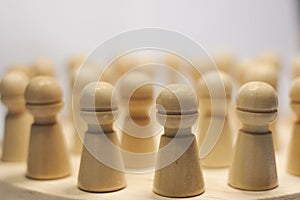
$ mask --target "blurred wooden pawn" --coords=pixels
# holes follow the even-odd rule
[[[233,53],[229,51],[224,51],[217,54],[213,57],[213,61],[215,62],[216,67],[220,70],[225,72],[229,74],[231,74],[232,71],[234,71],[235,65],[235,58]]]
[[[300,76],[300,56],[296,56],[292,64],[292,68],[293,78],[296,78]]]
[[[168,53],[164,58],[164,64],[170,69],[167,72],[167,81],[169,84],[176,83],[179,81],[179,75],[176,73],[181,73],[178,70],[180,69],[181,63],[181,58],[178,56],[174,54]]]
[[[5,118],[4,129],[4,133],[2,155],[2,160],[6,162],[18,162],[27,160],[28,147],[30,132],[30,127],[33,120],[31,115],[26,111],[25,106],[24,93],[29,80],[26,75],[19,71],[13,71],[5,74],[1,82],[0,88],[1,92],[1,99],[3,104],[7,107],[8,111]]]
[[[56,75],[54,63],[49,59],[47,58],[42,57],[34,61],[32,68],[35,77],[36,76],[50,76],[55,77]]]
[[[281,66],[280,59],[279,54],[278,56],[275,52],[269,51],[265,51],[267,52],[264,52],[258,56],[258,62],[263,63],[261,64],[266,64],[274,67],[275,70],[279,71],[280,69],[280,64]]]
[[[275,119],[277,115],[278,100],[276,92],[273,87],[266,83],[262,82],[249,82],[241,87],[238,93],[236,101],[237,114],[243,125],[239,132],[237,140],[235,144],[233,160],[229,172],[229,177],[228,181],[229,185],[237,189],[253,191],[261,191],[273,189],[278,186],[277,174],[275,156],[272,135],[271,131],[269,129],[269,123]]]
[[[157,112],[156,117],[160,124],[164,126],[164,133],[161,137],[160,144],[160,149],[156,163],[156,169],[154,179],[154,183],[153,192],[162,196],[179,198],[184,197],[190,197],[199,195],[204,192],[204,184],[199,157],[199,151],[196,139],[191,130],[191,128],[198,118],[198,104],[197,97],[189,86],[177,84],[172,84],[162,90],[156,100],[157,107]]]
[[[231,107],[230,106],[232,90],[232,81],[230,77],[224,72],[213,71],[205,74],[202,79],[198,82],[197,89],[198,94],[200,103],[199,132],[199,146],[201,147],[204,141],[206,135],[211,135],[219,133],[220,135],[218,140],[214,147],[211,151],[201,162],[202,166],[209,167],[228,167],[231,163],[233,152],[233,135],[231,126],[230,121],[230,116],[228,116],[228,112]],[[217,129],[222,126],[221,130]]]
[[[54,78],[47,76],[39,76],[32,79],[27,86],[25,93],[26,107],[34,117],[34,122],[31,127],[31,129],[26,176],[33,179],[39,179],[44,180],[61,178],[70,175],[70,165],[61,125],[57,120],[56,116],[63,106],[62,97],[62,90],[58,83]]]
[[[120,125],[120,129],[122,134],[121,139],[121,148],[124,150],[123,155],[125,167],[129,169],[135,169],[152,168],[155,163],[155,158],[154,153],[156,150],[156,146],[154,134],[154,127],[152,126],[151,119],[149,115],[149,110],[153,102],[153,86],[149,84],[151,84],[151,79],[146,73],[140,72],[132,72],[124,76],[120,83],[120,87],[119,91],[121,100],[120,102],[123,111],[122,115],[123,121]],[[146,155],[142,158],[141,155]]]
[[[10,72],[20,71],[24,73],[28,78],[32,78],[34,75],[34,73],[32,69],[25,65],[21,64],[16,64],[14,65],[10,67],[9,67],[7,71]]]
[[[80,104],[81,110],[80,109],[81,116],[89,126],[84,137],[84,146],[82,151],[81,160],[78,178],[78,187],[84,191],[93,192],[110,192],[122,189],[126,186],[125,178],[123,172],[123,166],[121,154],[119,150],[119,143],[117,135],[113,129],[114,115],[118,110],[117,99],[113,95],[113,87],[111,84],[104,82],[94,82],[87,85],[83,90],[81,94]]]
[[[290,90],[290,105],[292,109],[296,115],[296,119],[294,123],[293,122],[292,136],[290,141],[288,157],[287,164],[287,171],[292,174],[295,175],[300,176],[300,79],[298,76],[293,82],[292,86]]]

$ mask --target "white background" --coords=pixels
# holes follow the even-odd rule
[[[8,66],[15,63],[25,63],[30,64],[36,57],[45,56],[52,58],[56,64],[60,81],[66,90],[68,84],[66,69],[67,60],[71,55],[81,52],[89,52],[102,42],[118,33],[133,29],[145,27],[158,27],[172,29],[189,36],[201,44],[212,54],[223,49],[232,49],[239,58],[255,56],[265,50],[271,49],[276,51],[282,56],[284,69],[281,78],[280,89],[281,109],[287,112],[288,108],[287,98],[288,92],[290,64],[292,58],[297,54],[299,47],[299,30],[300,8],[295,0],[254,0],[250,1],[232,0],[191,0],[187,1],[171,0],[145,0],[77,1],[71,0],[53,1],[29,0],[25,1],[9,0],[0,0],[0,75]],[[5,113],[2,105],[0,121]]]

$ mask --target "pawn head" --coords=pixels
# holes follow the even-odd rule
[[[22,72],[18,71],[13,71],[6,73],[1,81],[0,87],[1,95],[1,99],[4,105],[8,108],[9,112],[20,112],[25,110],[25,103],[24,96],[25,90],[29,80],[27,76]]]
[[[239,117],[243,124],[266,125],[275,119],[277,115],[278,101],[277,93],[272,86],[266,83],[256,81],[258,82],[250,82],[243,85],[239,90],[236,100],[236,105]]]
[[[62,101],[63,95],[63,93],[61,88],[59,84],[53,77],[47,76],[39,76],[32,78],[26,88],[25,93],[26,106],[33,115],[37,117],[42,117],[56,115],[61,109],[63,105]]]

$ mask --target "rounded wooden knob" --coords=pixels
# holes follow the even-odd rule
[[[272,52],[268,51],[270,52],[265,52],[260,55],[259,57],[259,61],[263,63],[269,64],[269,65],[273,66],[273,68],[277,71],[280,66],[280,59],[278,55],[276,53]]]
[[[33,65],[33,69],[36,76],[55,76],[55,70],[54,63],[50,60],[46,58],[40,58],[36,60]]]
[[[293,64],[293,77],[295,78],[299,76],[300,76],[300,56],[298,56],[294,59]]]
[[[262,82],[249,82],[241,87],[237,95],[236,104],[237,109],[237,113],[240,119],[244,125],[247,124],[254,126],[266,126],[272,121],[276,118],[277,114],[278,102],[278,98],[276,92],[272,86],[266,83]]]
[[[248,112],[269,112],[276,111],[278,106],[278,102],[277,95],[276,91],[269,84],[262,82],[257,82],[259,81],[255,82],[250,82],[242,86],[239,91],[237,96],[236,103],[237,108]]]
[[[232,81],[229,75],[221,71],[212,71],[205,73],[202,79],[198,82],[197,87],[198,96],[201,98],[231,98],[232,90]]]
[[[290,102],[292,110],[298,115],[300,115],[300,77],[299,77],[297,78],[293,81],[293,82],[291,87],[289,97],[290,95]]]
[[[27,75],[27,77],[31,78],[34,75],[32,69],[25,65],[21,64],[16,64],[12,66],[8,69],[8,72],[20,71]]]
[[[213,59],[218,69],[223,70],[221,71],[229,72],[234,66],[233,67],[235,60],[233,53],[229,51],[225,51],[220,53],[213,57],[215,58]]]
[[[6,73],[3,78],[0,85],[1,95],[1,99],[2,101],[7,107],[11,112],[16,111],[21,111],[25,109],[24,93],[29,80],[27,76],[23,73],[19,71],[15,71],[11,72]]]
[[[39,76],[32,79],[31,80],[28,85],[26,89],[25,96],[26,102],[29,104],[48,104],[61,102],[63,97],[63,93],[61,88],[59,84],[53,77],[47,76]]]
[[[118,106],[116,96],[112,94],[114,89],[111,84],[104,82],[94,82],[85,86],[81,94],[80,105],[82,111],[88,111],[95,112],[100,111],[100,112],[116,110]]]
[[[121,79],[120,84],[120,88],[119,90],[122,100],[126,101],[130,99],[130,100],[145,99],[152,99],[153,97],[153,86],[148,83],[151,83],[151,77],[145,73],[143,72],[132,72],[127,74]]]
[[[75,73],[73,72],[75,71],[79,68],[86,58],[87,57],[83,54],[79,54],[74,56],[69,60],[68,68],[69,66],[69,70],[71,73]]]
[[[168,86],[162,90],[157,98],[156,102],[157,106],[157,112],[163,114],[170,115],[174,114],[181,115],[193,113],[197,113],[198,107],[198,101],[196,96],[192,89],[189,86],[185,85],[177,84],[173,84]]]
[[[243,84],[248,82],[255,81],[260,81],[268,83],[276,89],[277,87],[278,77],[278,73],[276,69],[269,64],[267,63],[259,63],[249,68],[245,69],[243,75],[243,80],[242,82]]]

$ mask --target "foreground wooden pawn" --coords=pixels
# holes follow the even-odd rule
[[[291,174],[295,175],[300,176],[300,78],[296,78],[294,81],[290,90],[290,105],[292,109],[296,115],[296,119],[294,123],[293,122],[292,136],[290,142],[288,157],[287,164],[287,171]]]
[[[119,150],[119,143],[118,138],[113,128],[114,116],[113,114],[117,112],[118,108],[116,98],[113,98],[113,87],[111,84],[104,82],[94,82],[89,84],[83,89],[80,101],[81,113],[82,118],[88,123],[88,129],[85,133],[79,173],[78,178],[78,187],[84,191],[93,192],[110,192],[122,189],[126,186],[125,178],[123,172],[123,166],[121,154]]]
[[[39,76],[32,79],[27,86],[25,93],[26,107],[34,117],[34,122],[31,127],[31,129],[26,176],[33,179],[40,179],[44,180],[61,178],[70,175],[70,168],[68,155],[63,136],[61,124],[57,121],[56,116],[63,106],[62,97],[62,90],[58,83],[54,78],[46,76]]]
[[[228,184],[235,188],[243,190],[258,191],[269,190],[278,186],[277,174],[275,156],[271,131],[269,129],[269,123],[275,119],[277,114],[277,108],[278,104],[277,95],[274,89],[268,84],[261,82],[249,82],[241,87],[238,93],[236,101],[237,114],[243,125],[239,132],[235,146],[235,150],[232,164],[230,168]]]
[[[203,159],[201,161],[202,166],[218,168],[219,167],[228,167],[231,163],[233,152],[233,136],[228,114],[228,109],[231,108],[230,105],[232,89],[232,81],[230,77],[223,72],[216,71],[212,71],[205,74],[203,78],[199,82],[197,86],[197,90],[199,97],[200,104],[199,131],[199,144],[200,148],[204,140],[206,135],[210,135],[215,134],[221,132],[218,140],[214,147],[208,155]],[[219,127],[223,127],[220,131]]]
[[[191,131],[191,128],[198,118],[198,104],[196,96],[188,86],[177,84],[173,84],[162,90],[156,101],[157,107],[157,119],[164,127],[164,133],[161,137],[160,144],[160,150],[158,154],[156,165],[156,170],[154,178],[154,184],[153,191],[161,196],[174,197],[189,197],[199,195],[204,192],[204,184],[203,177],[199,160],[199,151],[196,139],[194,135]]]
[[[242,84],[253,81],[261,81],[266,83],[270,85],[277,91],[278,77],[279,74],[277,70],[271,64],[265,63],[257,63],[257,64],[253,66],[250,68],[245,69],[243,73],[243,79]],[[274,145],[275,150],[277,150],[281,147],[277,140],[277,120],[275,120],[270,124],[270,128],[272,132]]]
[[[1,97],[2,103],[6,106],[8,110],[5,119],[5,123],[3,143],[2,156],[2,160],[6,162],[17,162],[26,161],[27,157],[29,138],[30,132],[30,128],[32,121],[32,117],[25,109],[25,102],[24,97],[25,89],[29,81],[27,77],[24,73],[20,72],[13,71],[13,72],[6,73],[1,81],[0,89],[1,91]]]

